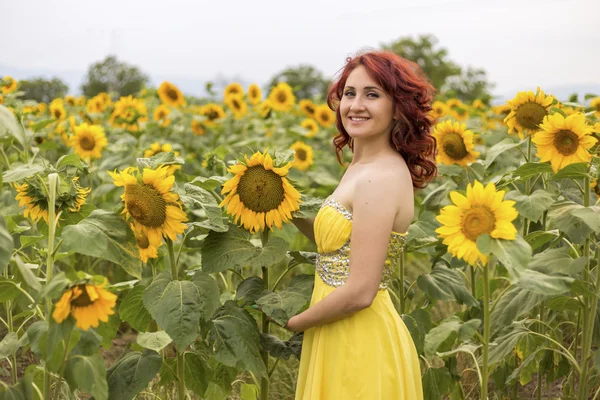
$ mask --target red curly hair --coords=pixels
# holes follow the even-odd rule
[[[348,58],[338,80],[333,83],[329,89],[327,100],[329,107],[336,112],[336,126],[339,133],[333,140],[338,161],[342,166],[341,153],[346,144],[353,152],[353,140],[343,126],[338,105],[342,97],[344,88],[348,77],[353,70],[360,65],[364,66],[369,76],[379,84],[382,88],[393,100],[395,109],[399,111],[400,117],[393,126],[390,136],[390,143],[405,160],[411,174],[414,188],[424,188],[437,174],[437,167],[435,161],[436,140],[430,133],[433,121],[429,114],[435,90],[423,73],[418,64],[405,59],[391,52],[379,51],[374,51]]]

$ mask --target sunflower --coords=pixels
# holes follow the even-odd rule
[[[97,97],[101,99],[102,99],[103,102],[105,107],[111,106],[113,104],[111,96],[107,93],[106,92],[102,92],[95,96]]]
[[[91,327],[98,327],[100,321],[107,322],[109,316],[115,314],[114,310],[118,296],[104,289],[107,282],[105,278],[103,283],[99,285],[95,285],[89,282],[76,284],[68,288],[56,304],[52,316],[57,323],[60,324],[72,314],[76,321],[76,327],[86,331]]]
[[[165,143],[161,146],[157,141],[151,145],[152,146],[144,151],[144,157],[149,158],[153,156],[162,152],[173,152],[176,157],[180,155],[179,151],[173,151],[172,145],[168,143]],[[171,164],[173,165],[168,165],[168,175],[174,174],[176,170],[181,169],[181,165],[175,164]]]
[[[331,110],[327,104],[322,104],[315,107],[315,119],[321,126],[325,127],[329,127],[334,123],[335,119],[335,113]]]
[[[436,159],[438,163],[449,165],[453,164],[457,164],[464,167],[468,164],[475,161],[480,153],[474,150],[473,133],[467,129],[465,124],[450,120],[439,123],[435,126],[433,135],[436,139],[438,147]]]
[[[475,100],[474,100],[471,106],[474,110],[483,111],[485,111],[486,107],[486,106],[481,99],[477,99]]]
[[[215,127],[221,121],[218,121],[226,117],[226,113],[220,105],[214,103],[210,103],[203,106],[200,110],[200,115],[207,117],[203,122],[205,126],[210,127]]]
[[[161,166],[156,169],[145,168],[140,175],[138,168],[129,168],[123,171],[108,172],[113,179],[116,186],[123,186],[125,190],[121,198],[124,203],[123,213],[128,221],[133,219],[147,237],[150,244],[157,248],[161,245],[163,236],[176,241],[176,235],[184,232],[186,225],[182,222],[187,221],[187,216],[181,208],[179,195],[171,190],[175,179],[173,175],[168,175],[168,166]]]
[[[205,135],[206,131],[203,126],[202,123],[195,119],[193,119],[191,123],[191,128],[194,135],[201,136]]]
[[[435,101],[432,105],[432,109],[430,113],[433,117],[437,119],[442,118],[448,114],[450,110],[450,108],[444,103],[440,101]]]
[[[453,118],[459,121],[465,121],[467,118],[468,120],[469,112],[465,105],[462,107],[455,107],[450,110],[450,113]]]
[[[508,115],[511,111],[511,107],[506,104],[501,104],[503,105],[493,106],[492,107],[492,111],[502,117],[502,119]]]
[[[240,119],[247,114],[247,110],[248,106],[241,96],[231,95],[225,99],[225,103],[228,107],[228,108],[232,110],[235,120]]]
[[[485,187],[476,179],[474,184],[468,183],[466,193],[466,197],[456,191],[449,193],[453,204],[444,207],[436,218],[443,225],[435,230],[443,240],[443,243],[448,246],[448,250],[454,257],[463,259],[473,267],[479,260],[483,265],[487,264],[487,257],[478,250],[476,242],[480,235],[487,234],[496,239],[515,240],[517,231],[512,223],[519,215],[514,207],[515,201],[509,200],[503,200],[505,192],[496,190],[494,183],[490,183]]]
[[[464,107],[464,103],[459,99],[454,98],[452,99],[447,100],[446,104],[449,108]]]
[[[288,84],[284,82],[280,82],[276,86],[272,88],[269,94],[268,99],[270,103],[272,108],[277,111],[290,111],[294,105],[296,99],[293,93],[292,89]]]
[[[134,234],[140,258],[144,263],[147,263],[149,258],[158,258],[158,248],[150,244],[148,237],[143,228],[139,224],[135,223],[130,223],[131,230]]]
[[[10,76],[3,76],[2,81],[1,90],[3,94],[8,94],[13,92],[16,90],[18,85],[16,80],[14,79]]]
[[[306,116],[310,118],[314,118],[315,112],[315,106],[313,102],[311,100],[307,99],[303,99],[299,101],[299,107],[301,110]]]
[[[511,110],[509,114],[505,117],[504,122],[509,126],[509,133],[517,132],[520,138],[524,139],[523,130],[527,130],[528,135],[532,135],[539,130],[539,126],[542,122],[545,116],[549,114],[549,109],[555,99],[551,96],[546,96],[544,92],[538,87],[536,93],[532,91],[523,92],[519,92],[513,100],[509,100],[507,103]]]
[[[244,93],[243,87],[238,83],[232,83],[228,85],[227,85],[224,91],[223,95],[225,100],[230,96],[234,96],[243,97]]]
[[[271,157],[266,150],[264,153],[256,152],[249,158],[244,156],[246,162],[240,162],[228,168],[228,172],[234,173],[234,177],[223,184],[222,193],[227,195],[219,205],[221,207],[227,205],[227,213],[234,216],[236,225],[240,219],[240,224],[252,233],[262,230],[271,229],[275,225],[282,230],[282,222],[289,222],[292,218],[291,213],[299,209],[300,194],[287,179],[286,176],[292,166],[291,162],[276,168]]]
[[[25,218],[31,217],[36,222],[43,218],[46,223],[48,223],[48,199],[46,196],[46,186],[41,184],[38,179],[30,181],[26,180],[20,185],[17,183],[14,184],[17,194],[15,199],[19,201],[19,206],[25,207],[24,214]],[[82,188],[78,181],[78,177],[74,177],[69,181],[65,179],[60,181],[66,182],[60,185],[61,195],[55,201],[55,213],[61,212],[79,212],[82,206],[85,204],[87,195],[91,192],[91,188]]]
[[[271,104],[268,100],[266,100],[262,102],[256,107],[257,112],[264,118],[268,118],[270,114],[272,109]]]
[[[0,94],[0,104],[4,104],[4,99],[3,95]]]
[[[163,104],[157,106],[153,113],[153,117],[154,121],[160,122],[160,126],[162,127],[166,127],[170,125],[171,121],[171,119],[167,118],[170,114],[171,113],[171,109],[167,106]]]
[[[295,150],[294,161],[292,166],[302,171],[306,170],[314,163],[313,156],[313,148],[300,141],[296,141],[290,148]]]
[[[600,200],[600,188],[598,185],[598,178],[594,178],[590,183],[590,187],[593,192],[595,193],[597,199]]]
[[[102,113],[104,110],[104,103],[103,101],[100,97],[96,96],[88,100],[86,107],[86,111],[91,114]]]
[[[185,99],[181,91],[173,84],[169,82],[165,81],[159,86],[158,90],[158,94],[161,102],[167,105],[175,108],[186,105]]]
[[[66,97],[65,95],[64,101],[67,105],[72,107],[76,105],[76,99],[74,96],[68,95]]]
[[[64,107],[64,104],[62,99],[58,98],[53,100],[50,104],[50,113],[53,118],[58,121],[66,119],[67,113]]]
[[[315,137],[318,132],[319,128],[317,123],[314,119],[310,118],[306,118],[301,122],[301,126],[309,132],[305,135],[308,137]]]
[[[541,162],[546,162],[550,160],[554,173],[570,164],[584,162],[590,162],[592,157],[588,150],[597,142],[597,139],[591,135],[594,129],[585,123],[585,114],[579,113],[570,115],[565,118],[559,112],[544,118],[539,130],[532,140],[538,150],[536,156],[539,157]]]
[[[103,149],[107,144],[107,140],[103,128],[98,125],[90,125],[84,123],[74,128],[74,135],[69,138],[69,145],[75,148],[75,153],[89,162],[93,158],[101,158]]]
[[[590,106],[594,111],[594,113],[596,117],[600,118],[600,97],[596,97],[590,100]]]
[[[262,97],[262,92],[260,88],[257,84],[251,84],[248,89],[248,95],[247,93],[248,100],[252,105],[256,105],[261,101]]]
[[[116,102],[110,118],[110,122],[113,127],[123,128],[130,132],[139,132],[141,127],[140,124],[147,121],[148,117],[147,109],[144,102],[131,96],[122,97]]]

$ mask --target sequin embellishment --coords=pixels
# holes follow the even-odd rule
[[[326,253],[318,253],[316,261],[316,271],[324,282],[329,286],[338,287],[344,284],[349,275],[350,269],[350,239],[348,239],[344,245],[335,251]],[[380,286],[380,290],[384,290],[388,288],[391,283],[394,276],[395,269],[400,260],[406,240],[406,235],[396,233],[392,232],[384,267]],[[321,208],[328,206],[333,208],[350,221],[352,221],[352,212],[332,197],[328,197]]]

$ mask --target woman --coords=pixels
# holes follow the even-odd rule
[[[429,113],[434,90],[416,64],[389,52],[369,52],[348,60],[339,78],[329,90],[328,105],[336,111],[338,135],[334,140],[337,158],[341,165],[340,153],[347,143],[353,154],[351,162],[335,191],[325,202],[314,219],[293,220],[300,231],[317,243],[318,253],[314,287],[310,308],[291,318],[286,326],[291,331],[305,331],[295,400],[392,400],[414,400],[423,398],[419,360],[414,344],[406,327],[394,307],[387,289],[392,280],[414,212],[414,188],[422,188],[437,174],[434,160],[435,140],[430,134],[431,122]]]

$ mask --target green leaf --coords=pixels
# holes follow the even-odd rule
[[[263,377],[267,377],[266,367],[260,355],[260,334],[255,320],[248,312],[240,308],[232,301],[227,301],[216,315],[213,321],[213,326],[209,333],[209,338],[213,344],[215,358],[223,364],[243,370],[251,371],[258,378]]]
[[[19,255],[16,255],[15,258],[16,264],[21,275],[26,284],[36,292],[39,292],[41,289],[41,284],[39,280],[32,271],[32,269],[38,269],[39,265],[27,263],[24,263],[21,259]]]
[[[217,282],[208,274],[202,271],[196,271],[191,282],[197,287],[200,298],[200,302],[201,316],[203,320],[208,321],[217,309],[221,306],[220,299],[220,290]]]
[[[574,280],[573,278],[558,276],[552,276],[533,270],[526,270],[521,276],[518,285],[523,288],[534,293],[545,295],[557,295],[565,293],[569,291],[570,287]]]
[[[0,271],[3,271],[5,266],[9,263],[13,248],[13,239],[8,230],[4,219],[0,217]]]
[[[254,254],[248,261],[248,265],[255,267],[269,267],[279,262],[285,258],[287,251],[288,243],[283,239],[276,236],[269,237],[269,239],[265,247],[257,248]]]
[[[44,170],[44,166],[38,164],[28,165],[21,165],[15,166],[13,163],[13,166],[2,174],[2,178],[5,183],[10,183],[22,180]]]
[[[160,152],[149,158],[137,158],[136,160],[140,167],[145,168],[155,169],[162,165],[180,165],[185,164],[185,160],[183,158],[175,156],[174,151],[168,152]]]
[[[88,167],[88,165],[84,163],[78,155],[74,153],[75,154],[64,155],[59,158],[56,165],[56,170],[61,170],[63,167],[72,166],[82,171],[86,170]]]
[[[255,276],[246,279],[241,282],[238,286],[236,292],[236,300],[240,300],[247,304],[251,304],[255,303],[257,299],[261,297],[266,289],[264,282],[261,278]]]
[[[513,139],[509,138],[505,138],[493,146],[487,151],[486,158],[483,164],[486,170],[494,161],[497,157],[506,152],[512,149],[520,146],[521,142],[513,142]]]
[[[558,273],[571,276],[576,276],[584,267],[586,260],[582,257],[576,260],[569,255],[569,248],[553,248],[537,254],[533,258],[529,265],[529,269],[549,275]]]
[[[22,233],[31,229],[31,228],[32,227],[28,226],[17,225],[10,216],[5,216],[6,226],[10,235],[18,234]],[[11,238],[11,242],[10,246],[12,246],[12,240]],[[8,243],[6,248],[7,250],[8,248]],[[0,246],[0,251],[2,251],[2,249]],[[0,227],[2,223],[3,222],[0,222]]]
[[[259,394],[259,390],[258,386],[254,385],[255,384],[242,383],[240,390],[240,394],[241,400],[255,400],[257,399]]]
[[[122,320],[128,322],[131,326],[133,328],[138,331],[146,331],[152,320],[152,318],[148,311],[144,306],[143,299],[143,294],[146,288],[144,285],[135,285],[129,292],[121,304],[119,310],[119,314]]]
[[[37,243],[45,238],[43,235],[35,236],[31,236],[21,235],[19,238],[21,243],[21,247],[24,248]]]
[[[96,400],[108,400],[108,387],[106,377],[106,369],[103,358],[100,354],[95,354],[90,356],[77,355],[68,359],[65,367],[64,376],[71,389],[77,388],[94,396]]]
[[[199,320],[202,314],[200,307],[200,297],[198,289],[191,281],[185,281],[171,280],[170,272],[166,271],[157,276],[149,287],[144,291],[143,298],[144,305],[156,321],[173,340],[179,352],[183,352],[187,346],[193,342],[197,335]]]
[[[449,193],[456,188],[456,184],[451,180],[447,180],[439,186],[428,193],[424,198],[421,204],[426,209],[435,209],[439,207],[448,197]]]
[[[21,125],[17,120],[15,116],[6,106],[0,105],[0,138],[9,135],[13,137],[24,149],[29,149],[28,140],[29,142],[26,132]]]
[[[531,246],[533,251],[539,248],[557,238],[559,234],[557,230],[552,231],[534,231],[528,234],[525,239]]]
[[[283,327],[289,319],[305,307],[310,301],[312,293],[314,281],[314,275],[301,274],[293,277],[289,285],[282,292],[270,292],[256,300],[256,304],[261,306],[263,312]]]
[[[60,272],[52,277],[52,279],[50,282],[43,286],[40,292],[40,298],[48,297],[53,300],[61,296],[65,289],[70,283],[70,280],[66,276],[64,272]]]
[[[147,387],[149,383],[156,375],[160,369],[162,362],[161,356],[155,352],[150,350],[146,350],[142,353],[138,352],[131,352],[127,353],[121,358],[115,362],[107,372],[106,380],[108,384],[108,398],[112,400],[129,400],[134,399],[137,394]]]
[[[16,352],[20,346],[20,341],[16,333],[10,331],[0,342],[0,359],[7,358]]]
[[[222,186],[222,184],[226,182],[228,178],[221,176],[213,176],[208,178],[206,177],[198,176],[191,181],[190,184],[197,186],[209,191],[213,190]]]
[[[531,310],[544,300],[548,299],[550,296],[535,293],[527,290],[519,286],[513,286],[505,292],[497,302],[491,313],[492,332],[496,331],[510,325],[512,321],[525,314]]]
[[[92,212],[89,216],[77,224],[66,226],[62,232],[62,249],[108,260],[120,265],[127,273],[141,280],[141,262],[137,257],[138,253],[131,230],[122,218],[113,212],[97,209]]]
[[[54,119],[47,119],[38,122],[34,124],[31,128],[34,132],[37,132],[49,125],[57,121]]]
[[[562,201],[554,204],[548,211],[549,222],[555,225],[560,231],[565,232],[576,244],[581,244],[590,233],[600,228],[600,215],[598,215],[598,207],[585,207],[571,201]]]
[[[513,176],[517,176],[521,180],[525,180],[534,176],[536,176],[542,173],[546,173],[553,172],[551,165],[547,163],[525,163],[518,168],[514,171],[512,173]]]
[[[191,390],[199,396],[204,397],[205,392],[208,387],[209,376],[211,375],[211,371],[200,355],[194,352],[187,352],[184,354],[185,362],[185,380],[187,389]]]
[[[169,344],[173,341],[166,332],[162,331],[158,331],[156,332],[139,332],[137,338],[137,343],[141,346],[145,348],[159,352]]]
[[[587,168],[588,170],[588,163],[574,163],[576,164],[571,164],[565,167],[560,170],[551,178],[556,180],[560,179],[573,178],[582,178],[588,175]]]
[[[101,344],[104,349],[109,350],[112,346],[112,341],[116,336],[120,326],[121,321],[119,317],[116,313],[109,316],[107,322],[102,323],[95,329],[97,333],[101,336],[102,340]]]
[[[458,176],[462,173],[464,169],[459,165],[448,165],[440,164],[439,163],[438,168],[439,175],[451,177],[452,176]]]
[[[477,319],[470,321],[465,328],[463,322],[456,316],[452,316],[430,330],[425,337],[424,348],[424,354],[426,358],[431,359],[439,349],[442,351],[446,351],[451,349],[454,342],[459,335],[464,338],[472,336],[481,322],[481,321]]]
[[[405,253],[414,252],[427,247],[434,246],[438,243],[439,240],[435,231],[439,226],[439,224],[435,219],[435,214],[430,211],[423,211],[416,222],[410,225],[408,229],[408,235],[405,247]]]
[[[14,299],[18,297],[21,293],[20,284],[12,280],[0,276],[0,304]]]
[[[458,271],[450,269],[443,265],[437,264],[430,274],[422,274],[417,279],[417,284],[422,291],[430,298],[434,300],[454,300],[461,304],[465,304],[471,306],[478,306],[479,304],[467,288],[463,277]]]
[[[556,311],[579,311],[583,307],[582,303],[578,301],[573,298],[562,296],[558,296],[548,300],[546,303],[547,308]]]
[[[553,194],[541,189],[536,190],[530,195],[521,194],[517,191],[513,191],[509,192],[505,195],[505,199],[516,201],[515,207],[519,214],[529,219],[534,222],[538,222],[544,213],[555,201]]]
[[[423,394],[425,400],[440,400],[445,397],[445,395],[449,393],[451,389],[452,378],[449,372],[446,368],[428,368],[422,378]]]
[[[492,239],[490,246],[490,252],[496,256],[509,273],[509,277],[512,283],[517,281],[522,273],[527,267],[532,256],[532,250],[530,245],[519,235],[517,235],[515,240]]]
[[[323,204],[324,200],[319,198],[312,197],[306,194],[302,194],[300,206],[299,210],[292,212],[292,217],[302,219],[307,218],[314,218]]]
[[[229,229],[226,218],[223,217],[221,208],[219,207],[216,199],[210,192],[203,188],[187,183],[184,185],[185,189],[185,194],[180,197],[188,209],[193,210],[199,208],[203,210],[208,220],[204,222],[203,226],[217,232],[224,232]]]
[[[489,357],[489,365],[491,366],[503,360],[507,356],[512,353],[519,340],[529,334],[529,330],[524,326],[522,322],[513,323],[513,330],[502,336],[497,338],[490,346]]]
[[[292,355],[296,356],[299,360],[301,351],[303,334],[296,332],[288,341],[283,341],[274,335],[270,334],[261,333],[261,347],[273,357],[287,360]]]

